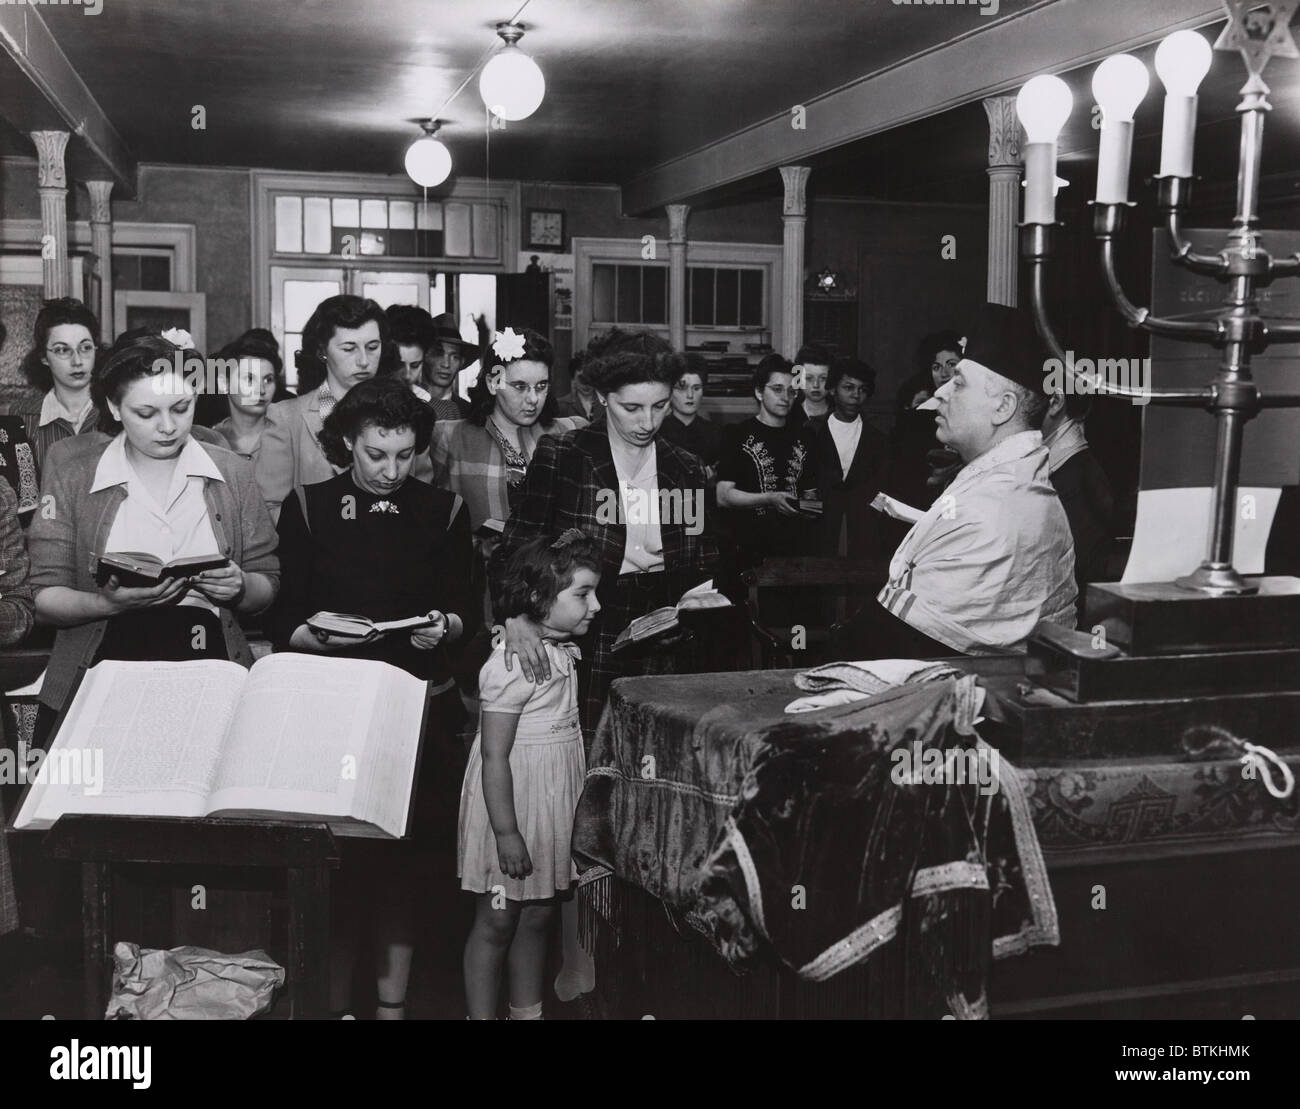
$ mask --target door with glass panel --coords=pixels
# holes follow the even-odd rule
[[[271,267],[272,330],[281,343],[287,387],[297,390],[296,354],[301,348],[303,327],[321,301],[347,291],[347,272],[341,267],[300,268],[296,267]]]

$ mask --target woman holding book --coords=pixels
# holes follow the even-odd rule
[[[282,504],[293,488],[324,481],[343,472],[328,460],[318,439],[325,418],[350,389],[365,381],[394,372],[398,368],[387,315],[375,301],[351,295],[337,295],[321,301],[304,327],[301,350],[296,355],[299,396],[271,405],[267,412],[267,422],[255,468],[256,476],[273,519],[278,519]],[[432,480],[432,468],[424,451],[414,462],[414,477],[424,481]]]
[[[39,504],[28,537],[37,619],[59,628],[41,692],[46,730],[67,699],[81,672],[101,659],[172,660],[218,657],[250,666],[253,660],[236,616],[260,612],[272,602],[280,581],[275,532],[248,464],[226,449],[191,437],[195,388],[174,368],[178,346],[160,335],[122,337],[95,373],[92,389],[105,434],[73,436],[50,447]],[[189,575],[164,577],[154,585],[128,585],[115,573],[96,578],[102,556],[116,552],[143,554],[161,563],[195,560],[220,564]]]
[[[460,496],[413,479],[414,460],[428,449],[434,415],[397,376],[364,381],[337,402],[325,420],[318,440],[330,465],[342,471],[328,480],[298,487],[285,499],[279,522],[284,586],[269,623],[275,649],[336,654],[388,662],[429,683],[430,696],[411,845],[358,844],[346,860],[344,880],[356,885],[355,897],[334,898],[336,906],[374,906],[380,1017],[402,1017],[416,923],[416,895],[432,876],[453,880],[456,819],[466,754],[458,736],[466,715],[451,673],[448,648],[472,635],[481,619],[471,583],[473,556],[468,510]],[[352,638],[326,632],[312,618],[322,611],[354,614],[379,623],[425,617],[425,625]],[[343,1008],[350,976],[338,967],[333,1008]],[[359,922],[340,920],[343,933]]]
[[[614,332],[600,343],[599,352],[583,368],[606,418],[604,423],[539,440],[519,496],[489,565],[495,591],[511,553],[528,540],[577,528],[596,538],[601,555],[600,611],[579,643],[583,656],[579,666],[582,727],[589,736],[596,727],[610,683],[619,676],[678,671],[686,661],[682,646],[667,651],[665,643],[613,652],[614,641],[631,620],[677,602],[681,595],[713,574],[718,554],[705,526],[706,467],[698,457],[658,437],[674,386],[688,367],[665,341],[648,332]],[[549,679],[550,666],[540,639],[525,619],[505,620],[506,658],[516,655],[525,675],[538,682]],[[666,503],[674,508],[666,514],[658,510]]]

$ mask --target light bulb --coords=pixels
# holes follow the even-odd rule
[[[1172,95],[1192,96],[1196,95],[1200,84],[1208,72],[1212,61],[1212,49],[1205,37],[1190,30],[1183,30],[1171,34],[1162,41],[1155,54],[1155,69],[1167,92]]]
[[[445,181],[451,173],[452,159],[449,150],[442,142],[432,137],[426,136],[413,142],[406,152],[404,162],[405,170],[416,184],[425,187],[434,187]]]
[[[479,82],[480,93],[485,105],[495,114],[508,121],[522,120],[533,114],[540,105],[545,95],[545,78],[534,60],[513,44],[507,44],[487,62],[480,75]]]
[[[1092,82],[1092,89],[1097,102],[1103,108],[1104,114],[1102,123],[1132,121],[1135,111],[1149,89],[1149,75],[1145,66],[1134,55],[1118,54],[1106,59],[1095,71]]]
[[[1016,109],[1030,143],[1055,142],[1071,112],[1073,97],[1068,85],[1057,76],[1043,75],[1033,78],[1023,86],[1017,98]]]

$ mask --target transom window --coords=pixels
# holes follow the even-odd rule
[[[324,255],[340,257],[362,257],[498,259],[502,250],[500,238],[501,220],[499,205],[491,201],[419,200],[353,196],[320,196],[278,193],[274,197],[274,252],[278,255]]]

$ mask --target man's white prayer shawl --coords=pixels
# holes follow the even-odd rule
[[[1039,431],[1016,433],[965,466],[903,540],[890,562],[889,581],[877,598],[890,612],[924,634],[966,654],[1024,652],[1026,639],[1040,618],[1074,628],[1076,620],[1073,544],[1066,515],[1049,480],[1048,456]]]

